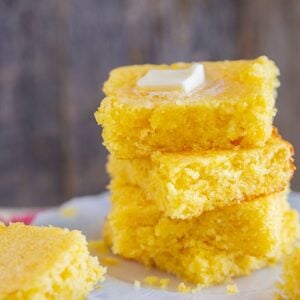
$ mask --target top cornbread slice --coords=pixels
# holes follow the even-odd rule
[[[189,94],[179,91],[148,91],[138,86],[137,81],[151,69],[180,69],[188,67],[192,64],[184,63],[178,63],[171,65],[139,65],[117,68],[111,72],[108,80],[104,85],[104,91],[107,96],[102,102],[95,116],[98,123],[103,126],[103,134],[104,144],[112,154],[119,158],[128,158],[146,156],[155,151],[169,152],[188,151],[197,151],[201,149],[227,149],[239,146],[245,148],[257,146],[263,146],[271,134],[273,117],[276,113],[274,108],[276,93],[276,88],[279,84],[277,77],[280,72],[272,61],[265,56],[252,60],[209,62],[203,62],[205,68],[206,80],[204,84]]]
[[[0,223],[0,299],[4,300],[25,299],[84,299],[88,292],[93,289],[94,284],[98,281],[103,281],[103,276],[105,269],[100,266],[97,258],[89,256],[86,239],[79,231],[68,231],[70,230],[51,227],[43,227],[27,226],[19,223],[6,226]]]

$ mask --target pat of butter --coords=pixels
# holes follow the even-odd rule
[[[190,67],[185,69],[169,70],[152,70],[148,71],[146,75],[138,80],[137,85],[140,87],[150,90],[182,90],[186,93],[190,92],[205,82],[205,72],[203,64],[195,63]]]

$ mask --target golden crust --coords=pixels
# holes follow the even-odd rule
[[[139,89],[136,85],[136,81],[149,69],[166,68],[183,68],[190,65],[181,63],[169,66],[163,65],[158,66],[154,65],[129,66],[113,70],[104,86],[104,90],[107,96],[102,102],[95,116],[98,123],[103,126],[103,134],[104,144],[113,155],[119,158],[131,158],[148,156],[154,151],[168,152],[189,151],[197,151],[205,149],[230,149],[238,147],[249,148],[264,145],[271,135],[272,129],[272,121],[275,114],[275,102],[278,70],[274,63],[265,57],[260,57],[254,60],[246,61],[204,62],[208,79],[202,88],[189,95],[173,92],[155,93]]]
[[[79,231],[70,231],[66,229],[51,227],[43,227],[27,226],[21,223],[15,223],[8,226],[0,225],[0,298],[13,300],[22,299],[84,299],[90,290],[92,290],[95,283],[104,279],[105,269],[99,265],[97,258],[89,256],[86,239]]]

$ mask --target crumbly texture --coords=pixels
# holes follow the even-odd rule
[[[120,159],[110,156],[108,166],[108,170],[111,176],[133,185],[137,185],[143,189],[146,198],[154,200],[160,209],[167,216],[174,218],[184,219],[198,216],[204,211],[212,210],[216,208],[234,204],[253,199],[262,195],[266,195],[283,190],[288,183],[294,171],[293,158],[293,147],[274,132],[273,136],[264,147],[249,149],[209,151],[203,151],[195,153],[154,153],[148,158],[144,158],[128,160]]]
[[[104,85],[104,91],[107,97],[103,99],[95,117],[98,123],[103,126],[103,134],[104,144],[113,155],[119,158],[130,158],[150,155],[154,151],[168,152],[189,151],[197,151],[201,149],[228,149],[238,147],[246,147],[263,146],[271,135],[272,129],[272,122],[275,111],[276,88],[279,84],[277,77],[279,72],[274,63],[266,57],[264,56],[252,60],[209,62],[204,62],[206,77],[205,83],[198,89],[190,94],[177,91],[164,91],[156,92],[144,90],[137,86],[137,80],[145,75],[150,69],[177,69],[190,67],[189,63],[178,63],[171,65],[137,65],[118,68],[111,72],[108,80]]]
[[[280,291],[276,296],[277,299],[283,299],[296,300],[300,299],[300,244],[298,244],[290,255],[285,258],[283,262],[283,272],[281,276],[281,281],[276,283]]]
[[[6,300],[57,299],[84,299],[98,281],[103,281],[104,277],[105,269],[99,265],[98,259],[89,255],[86,239],[79,231],[70,231],[65,229],[50,227],[43,227],[27,226],[20,223],[16,223],[6,226],[0,223],[0,299]]]
[[[289,209],[285,192],[278,193],[247,202],[204,213],[199,217],[188,220],[176,220],[163,216],[153,201],[146,200],[143,195],[142,190],[135,186],[123,185],[115,184],[112,195],[113,206],[106,223],[104,231],[105,239],[111,246],[114,253],[140,262],[148,266],[154,266],[171,273],[175,274],[185,280],[206,286],[225,281],[234,276],[247,275],[252,271],[277,262],[283,254],[287,252],[298,234],[297,213]]]

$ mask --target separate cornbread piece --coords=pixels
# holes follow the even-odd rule
[[[293,250],[292,254],[286,257],[283,262],[283,272],[281,276],[282,280],[276,284],[280,291],[277,295],[277,299],[283,299],[296,300],[300,299],[300,244],[298,244],[296,248]]]
[[[145,75],[149,70],[160,69],[181,69],[190,67],[191,63],[178,63],[171,65],[137,65],[118,68],[111,72],[108,80],[104,85],[104,92],[107,96],[102,102],[95,116],[98,123],[103,126],[103,134],[104,144],[113,155],[119,158],[130,158],[150,155],[154,151],[170,152],[187,151],[197,151],[201,149],[229,149],[238,146],[246,148],[264,145],[271,135],[276,93],[276,89],[279,84],[277,77],[279,72],[274,63],[265,56],[252,60],[204,62],[206,82],[194,91],[188,94],[181,91],[148,91],[137,85],[137,81]]]
[[[89,255],[86,239],[79,231],[70,231],[66,229],[51,227],[43,227],[27,226],[20,223],[16,223],[8,226],[0,224],[0,299],[4,300],[35,299],[84,299],[98,281],[103,281],[104,277],[105,269],[99,265],[98,259]]]
[[[122,160],[110,155],[108,166],[108,170],[113,178],[119,178],[123,181],[141,187],[145,193],[145,197],[155,201],[159,208],[166,216],[183,219],[198,216],[204,211],[212,210],[216,208],[234,204],[283,190],[287,185],[294,171],[293,158],[293,147],[274,133],[264,147],[248,149],[218,150],[204,151],[196,153],[154,153],[148,158],[144,158],[128,160]],[[129,203],[132,198],[128,198]]]
[[[234,276],[246,275],[252,271],[277,262],[289,249],[298,234],[297,213],[290,209],[286,200],[286,192],[277,193],[247,202],[204,213],[199,217],[187,220],[176,220],[163,216],[153,201],[145,200],[142,190],[134,186],[122,185],[113,181],[112,200],[112,210],[108,217],[104,232],[106,241],[110,244],[114,253],[140,262],[148,266],[154,266],[171,273],[175,274],[185,280],[206,286],[225,281]]]

